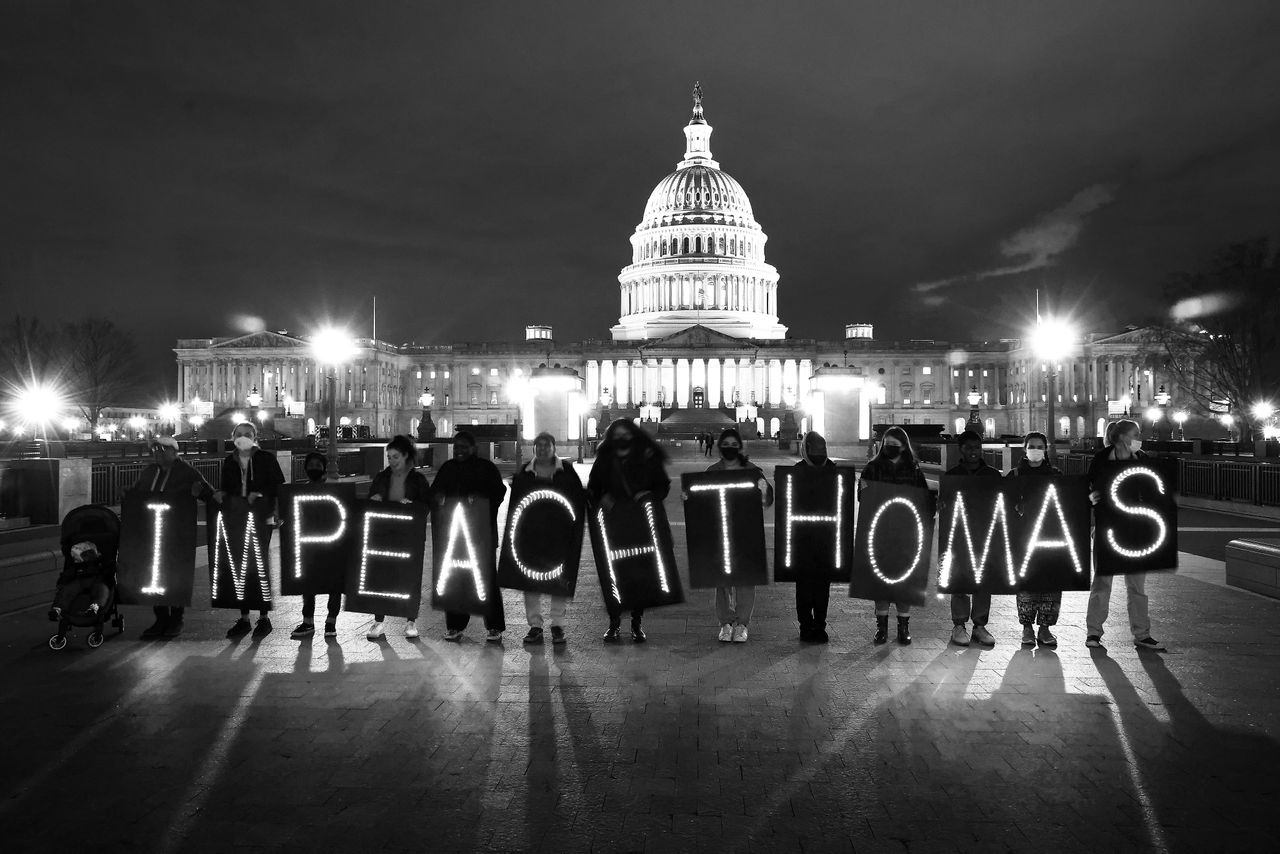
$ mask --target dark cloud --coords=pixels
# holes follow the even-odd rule
[[[553,322],[560,338],[604,337],[617,315],[616,279],[649,192],[681,156],[691,82],[703,81],[716,158],[745,186],[769,238],[768,257],[781,271],[781,316],[796,336],[838,336],[843,321],[874,321],[881,336],[957,338],[1006,334],[1026,320],[1035,287],[1104,326],[1159,311],[1159,282],[1225,240],[1280,231],[1280,130],[1273,104],[1280,82],[1278,8],[1269,3],[983,4],[501,3],[46,3],[0,6],[0,286],[12,310],[38,314],[101,314],[137,331],[166,381],[172,374],[164,349],[177,337],[227,333],[238,314],[296,330],[327,314],[365,320],[371,295],[379,296],[379,334],[397,341],[514,338],[526,322]],[[972,276],[939,307],[924,305],[912,286],[1002,268],[999,277]],[[1092,188],[1112,188],[1114,198],[1072,218],[1049,216]]]

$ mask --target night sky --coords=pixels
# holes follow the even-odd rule
[[[878,337],[986,338],[1016,335],[1031,315],[1036,287],[1098,330],[1158,315],[1162,280],[1225,241],[1280,232],[1280,5],[1272,3],[911,3],[747,4],[479,3],[60,3],[0,4],[0,288],[7,311],[53,318],[101,314],[135,333],[158,380],[171,383],[174,339],[229,334],[254,322],[302,333],[331,316],[368,335],[370,297],[378,295],[380,338],[424,342],[519,339],[526,323],[551,323],[558,339],[605,338],[618,313],[617,277],[649,193],[682,156],[692,83],[702,81],[714,156],[742,183],[769,238],[766,257],[780,270],[781,319],[796,337],[839,338],[844,322],[874,322]]]

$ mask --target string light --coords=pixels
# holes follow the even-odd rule
[[[1008,525],[1008,518],[1005,497],[1001,492],[996,494],[992,519],[981,551],[977,556],[977,561],[974,567],[974,584],[981,584],[986,570],[987,561],[990,556],[998,525],[1003,538],[1006,577],[1009,586],[1014,587],[1017,579]],[[964,492],[958,492],[956,499],[946,546],[942,556],[939,586],[949,586],[954,562],[953,547],[958,528],[967,544],[971,565],[975,556],[974,540],[967,515]]]
[[[524,513],[531,506],[539,501],[551,500],[561,505],[568,512],[571,523],[576,521],[577,517],[573,505],[563,494],[551,489],[538,489],[529,493],[518,502],[512,514],[510,528],[510,553],[517,567],[526,576],[537,581],[549,581],[560,577],[563,572],[564,563],[558,564],[551,569],[540,571],[529,566],[522,560],[517,547],[517,536],[521,519]]]
[[[295,537],[295,578],[301,580],[303,573],[303,549],[306,544],[327,544],[335,542],[343,538],[346,532],[347,510],[335,495],[320,493],[299,493],[294,496],[293,509],[293,517]],[[303,504],[330,503],[337,509],[339,520],[337,528],[329,534],[303,535]]]
[[[436,589],[437,596],[444,596],[448,580],[455,568],[469,570],[472,575],[478,599],[483,603],[486,599],[484,580],[479,561],[466,520],[463,507],[460,503],[454,509],[450,522],[445,553],[443,557]],[[460,534],[466,550],[466,560],[461,560],[454,557],[455,550]]]
[[[729,490],[738,489],[758,489],[755,482],[736,482],[734,483],[704,484],[697,484],[690,487],[689,492],[694,493],[713,491],[718,492],[723,549],[722,554],[724,575],[732,575],[730,517],[727,497]]]
[[[869,526],[867,548],[870,565],[874,574],[885,584],[897,584],[909,578],[921,558],[924,546],[924,531],[920,514],[915,505],[908,499],[902,496],[894,496],[881,505],[874,514]],[[897,578],[889,578],[881,570],[875,556],[874,539],[878,524],[882,515],[895,504],[904,505],[911,513],[915,522],[915,530],[917,539],[916,552],[903,575]]]
[[[226,567],[222,556],[230,563],[230,569],[236,600],[244,602],[250,559],[252,559],[261,590],[263,602],[271,602],[270,581],[266,573],[259,540],[256,531],[255,516],[250,512],[246,513],[244,547],[239,562],[231,553],[231,548],[225,525],[224,512],[220,511],[216,515],[215,546],[215,568],[212,584],[214,600],[218,598],[218,581]]]
[[[1019,578],[1025,578],[1033,556],[1038,549],[1066,549],[1072,560],[1076,574],[1083,574],[1084,568],[1068,526],[1056,485],[1049,484],[1039,512],[1037,516],[1019,574]],[[1063,540],[1040,540],[1040,534],[1051,502],[1055,510],[1063,535]]]
[[[670,593],[667,571],[659,544],[656,517],[652,502],[646,500],[644,508],[651,539],[651,545],[628,547],[616,550],[611,547],[605,522],[605,515],[602,508],[597,510],[596,518],[606,559],[606,568],[609,576],[611,592],[615,601],[621,604],[621,597],[619,589],[616,566],[616,562],[649,555],[654,555],[660,589],[665,594]]]
[[[172,508],[167,504],[151,502],[147,504],[147,509],[155,514],[153,540],[153,560],[151,580],[149,585],[142,588],[141,593],[149,595],[161,595],[165,594],[165,588],[159,585],[161,581],[160,574],[161,568],[162,548],[163,514]]]
[[[1117,542],[1113,527],[1106,530],[1107,541],[1113,551],[1122,556],[1131,559],[1138,559],[1146,557],[1157,551],[1164,543],[1167,537],[1167,526],[1160,513],[1152,508],[1124,504],[1119,495],[1119,489],[1121,484],[1132,477],[1146,477],[1152,479],[1160,495],[1165,495],[1165,487],[1159,476],[1152,469],[1140,466],[1128,468],[1119,473],[1112,482],[1109,490],[1111,502],[1117,511],[1131,515],[1144,517],[1153,521],[1158,531],[1155,541],[1149,547],[1138,549],[1130,549],[1123,547]]]
[[[397,560],[412,560],[412,555],[405,551],[393,551],[369,548],[370,535],[373,521],[378,520],[412,522],[414,517],[408,514],[366,510],[364,516],[359,581],[357,591],[358,595],[407,600],[411,598],[410,594],[391,591],[382,591],[372,590],[367,587],[369,557],[373,557]]]
[[[793,489],[794,475],[790,472],[782,472],[786,479],[785,500],[785,534],[784,565],[788,568],[792,567],[793,543],[793,532],[795,524],[811,524],[815,523],[834,524],[835,530],[834,567],[840,569],[842,564],[843,511],[844,476],[837,472],[836,481],[835,515],[801,514],[793,514]]]

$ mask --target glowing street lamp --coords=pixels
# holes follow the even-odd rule
[[[56,390],[49,386],[41,384],[36,384],[23,389],[16,397],[14,408],[20,420],[26,427],[43,428],[55,422],[61,415],[66,406],[66,402]]]
[[[255,409],[260,408],[263,398],[255,385],[252,389],[250,394],[245,398],[250,407]]]
[[[1047,364],[1048,393],[1047,398],[1047,455],[1052,458],[1055,451],[1055,414],[1057,366],[1059,360],[1069,354],[1078,336],[1077,330],[1068,322],[1051,316],[1038,321],[1037,325],[1030,338],[1031,349],[1039,359]]]
[[[1251,406],[1251,413],[1254,418],[1259,421],[1265,421],[1271,417],[1275,410],[1272,404],[1268,401],[1260,401]]]
[[[256,414],[257,419],[260,423],[265,424],[270,417],[270,413],[264,409],[260,409]]]
[[[331,327],[326,327],[318,332],[311,340],[312,354],[319,364],[333,369],[326,375],[326,391],[329,399],[328,416],[328,445],[327,450],[329,479],[336,479],[338,475],[337,440],[337,371],[339,367],[355,357],[358,351],[354,338],[347,331]]]
[[[236,411],[232,413],[231,419],[234,425],[246,422],[246,414],[242,411]]]
[[[198,433],[198,432],[205,422],[205,418],[203,416],[193,415],[188,420],[193,429]]]
[[[128,424],[136,435],[140,435],[145,429],[147,425],[147,421],[143,416],[135,415],[129,419]]]
[[[1174,414],[1173,419],[1177,423],[1179,431],[1179,441],[1185,440],[1185,424],[1189,417],[1187,412],[1183,411],[1179,411]]]
[[[172,426],[172,433],[177,434],[179,427],[179,423],[181,419],[181,409],[176,404],[170,403],[165,403],[158,408],[159,416],[162,424],[167,423]]]
[[[974,384],[967,395],[967,401],[970,407],[968,422],[968,428],[981,434],[986,433],[982,426],[979,409],[979,404],[981,396]]]
[[[419,395],[418,401],[422,409],[422,415],[418,429],[418,441],[429,441],[436,438],[436,426],[431,416],[431,407],[434,402],[434,396],[429,387],[424,387],[421,395]]]
[[[1156,430],[1156,426],[1163,416],[1163,411],[1158,407],[1154,406],[1147,409],[1144,416],[1151,424],[1151,435],[1152,439],[1158,438]]]

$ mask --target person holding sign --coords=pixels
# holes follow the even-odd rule
[[[717,586],[715,597],[715,608],[718,621],[721,627],[718,638],[720,642],[745,643],[748,639],[748,626],[755,602],[755,590],[753,585]],[[756,476],[760,490],[762,503],[765,508],[772,506],[775,492],[760,468],[750,461],[743,452],[742,438],[735,428],[726,428],[721,434],[717,443],[721,459],[708,467],[707,472],[732,471],[749,471]]]
[[[1141,427],[1135,420],[1123,419],[1108,427],[1107,438],[1110,443],[1094,455],[1088,471],[1091,503],[1096,506],[1103,500],[1098,481],[1101,469],[1107,462],[1140,461],[1148,458],[1142,451]],[[1130,627],[1137,648],[1164,652],[1165,646],[1150,636],[1149,600],[1145,592],[1146,574],[1142,572],[1124,574]],[[1086,646],[1090,648],[1102,648],[1103,627],[1108,616],[1114,576],[1095,572],[1089,595],[1086,617]]]
[[[858,491],[860,495],[868,482],[880,482],[919,487],[928,490],[928,485],[915,457],[908,434],[900,427],[895,426],[887,429],[880,441],[879,453],[866,465],[859,481]],[[885,644],[888,638],[888,620],[890,601],[878,600],[874,602],[877,629],[873,640],[875,644]],[[893,602],[897,615],[897,642],[908,646],[911,642],[909,627],[910,602]]]
[[[178,441],[171,436],[156,436],[151,439],[153,462],[146,466],[131,490],[150,494],[171,495],[190,494],[198,499],[208,501],[214,494],[213,488],[201,474],[179,457]],[[154,606],[153,610],[155,617],[154,623],[142,632],[142,639],[152,639],[160,637],[173,638],[181,633],[184,623],[184,607]]]
[[[370,484],[369,501],[408,504],[430,504],[431,489],[425,476],[416,469],[416,444],[405,435],[395,435],[386,446],[386,457],[389,465],[378,473]],[[385,614],[375,614],[366,636],[368,640],[376,641],[384,637]],[[419,638],[415,615],[405,623],[405,637],[411,639]]]
[[[302,639],[314,636],[315,632],[314,619],[316,603],[316,593],[311,592],[303,594],[302,622],[291,632],[291,639]],[[322,452],[310,451],[304,459],[304,470],[311,485],[318,486],[325,482],[327,471],[327,457]],[[327,618],[324,625],[324,638],[337,637],[336,621],[341,609],[341,591],[332,591],[328,594],[327,607]]]
[[[1022,629],[1022,645],[1034,646],[1038,640],[1040,644],[1049,647],[1056,647],[1057,640],[1048,627],[1055,625],[1058,619],[1062,597],[1062,590],[1050,592],[1019,591],[1016,596],[1018,614]],[[1008,472],[1007,477],[1060,477],[1064,472],[1046,461],[1047,437],[1041,432],[1031,431],[1024,438],[1024,457],[1015,468]],[[1038,634],[1032,627],[1038,624]]]
[[[275,455],[260,448],[257,443],[257,428],[250,422],[243,422],[233,427],[232,440],[235,448],[224,460],[221,473],[221,487],[213,496],[219,504],[227,494],[235,494],[247,500],[252,512],[263,506],[274,514],[280,486],[284,483],[284,477]],[[264,637],[272,631],[269,608],[261,611],[256,626],[250,625],[248,609],[242,609],[239,618],[227,632],[227,637],[232,639],[240,637],[252,631],[254,638]],[[267,526],[259,533],[263,555],[269,550],[273,528]]]
[[[638,500],[648,496],[659,502],[664,501],[670,491],[670,480],[665,470],[666,453],[647,433],[637,428],[629,419],[620,418],[610,424],[596,452],[596,457],[589,475],[587,489],[591,507],[610,511],[616,502]],[[602,639],[607,643],[620,642],[621,607],[608,602],[609,627]],[[634,642],[641,643],[647,639],[642,627],[643,607],[631,611],[631,634]]]
[[[497,532],[497,517],[506,489],[498,469],[491,461],[480,458],[476,452],[476,439],[468,431],[457,431],[453,443],[453,457],[442,464],[432,485],[432,497],[435,507],[442,507],[448,498],[469,497],[485,498],[489,501],[491,541],[491,547],[496,551],[500,543]],[[490,598],[489,612],[483,616],[489,642],[500,643],[506,627],[502,596],[498,594]],[[470,613],[446,611],[446,633],[443,639],[450,642],[461,642],[463,633],[470,621]]]
[[[951,642],[960,646],[969,646],[971,636],[965,626],[971,617],[974,624],[972,638],[983,645],[994,646],[995,640],[986,627],[990,615],[991,593],[951,594],[950,600],[953,628]],[[1001,471],[987,464],[982,456],[982,437],[972,430],[965,430],[956,438],[961,461],[945,473],[949,475],[999,477]]]
[[[534,437],[534,458],[513,476],[512,487],[513,499],[547,483],[574,496],[585,496],[584,488],[570,461],[560,459],[556,453],[556,442],[552,433],[543,432]],[[541,611],[542,594],[525,590],[523,595],[529,631],[523,640],[525,644],[543,644],[543,617]],[[551,594],[550,601],[551,636],[553,644],[562,644],[566,642],[564,622],[570,597]]]
[[[829,637],[825,630],[830,594],[830,580],[826,574],[816,575],[812,568],[801,566],[797,568],[795,599],[801,641],[821,644],[828,643]],[[815,430],[806,433],[801,444],[801,459],[793,467],[836,468],[836,464],[828,457],[825,438]]]

